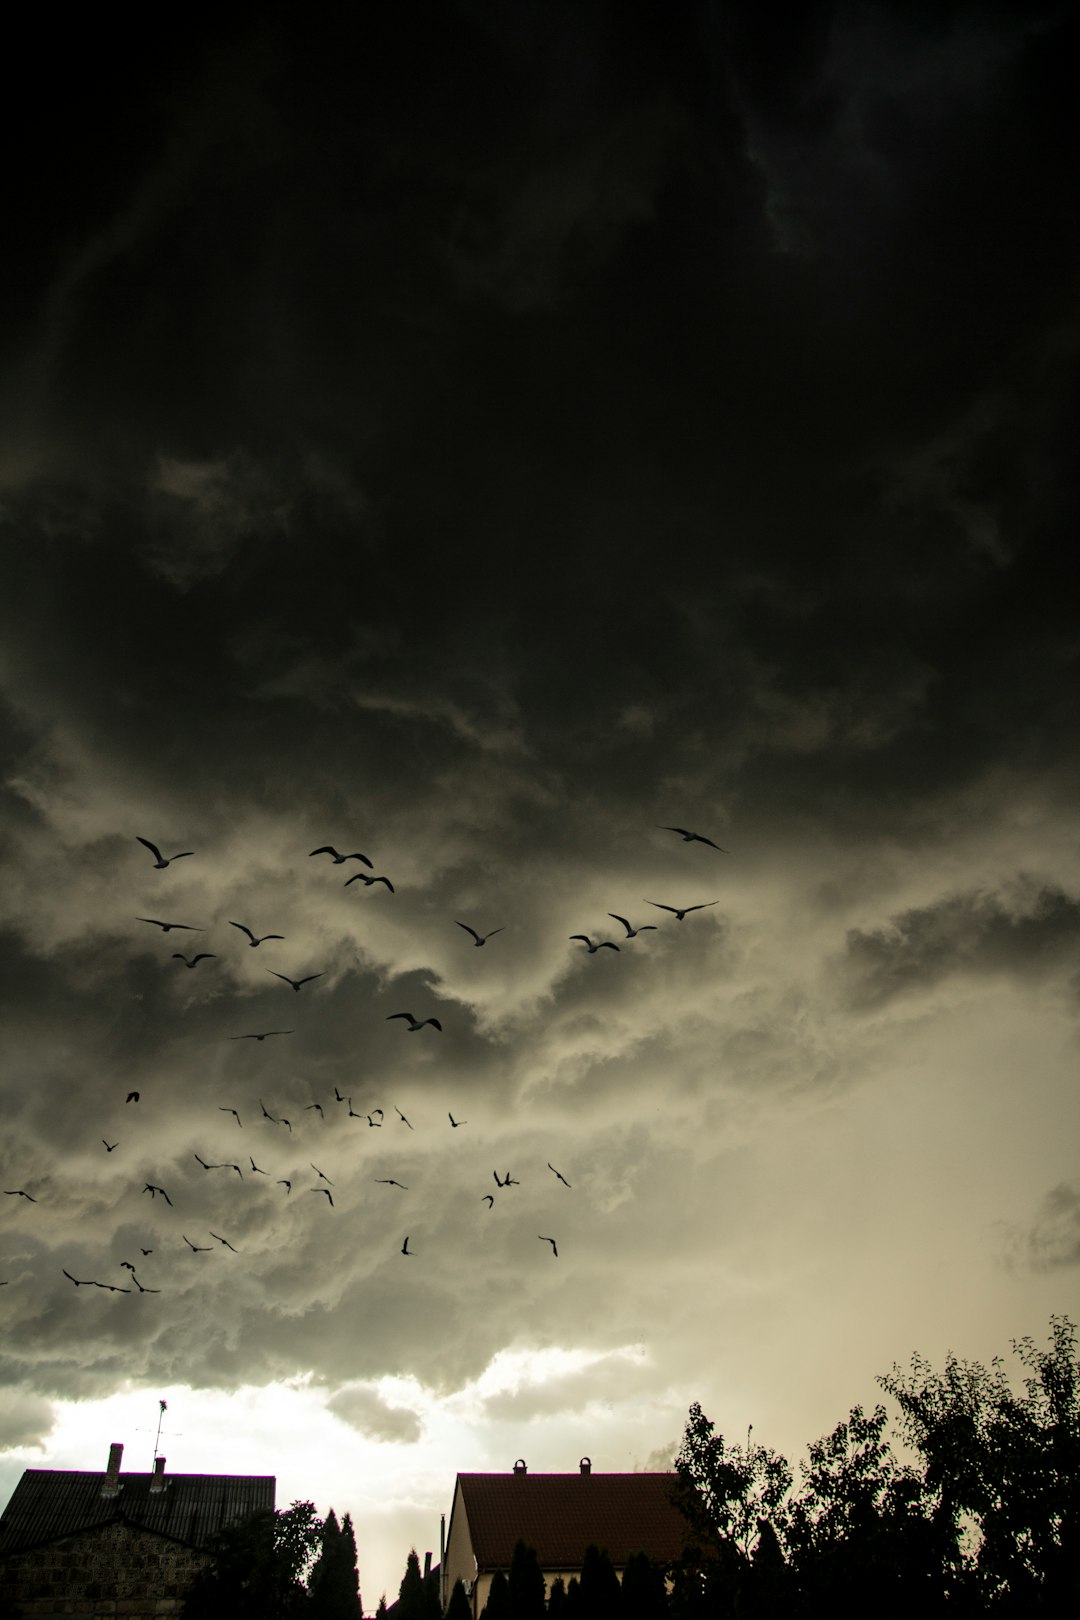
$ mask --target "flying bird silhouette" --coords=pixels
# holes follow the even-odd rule
[[[143,1192],[150,1192],[152,1199],[160,1193],[168,1204],[173,1207],[172,1201],[167,1193],[162,1187],[151,1184],[145,1184]]]
[[[274,970],[266,970],[267,972],[289,984],[293,988],[294,992],[298,992],[303,985],[325,975],[325,971],[307,976],[298,981]]]
[[[256,1165],[254,1159],[249,1155],[250,1162],[252,1171],[255,1173],[268,1174],[267,1172]]]
[[[316,1193],[321,1193],[327,1196],[330,1206],[334,1208],[332,1196],[327,1188],[320,1187],[312,1189],[307,1189]]]
[[[431,1017],[418,1021],[410,1012],[400,1012],[387,1016],[387,1021],[398,1019],[407,1019],[409,1024],[409,1032],[415,1033],[427,1025],[431,1025],[441,1032],[442,1026],[438,1019]]]
[[[190,959],[186,957],[183,953],[177,952],[173,954],[172,959],[179,959],[183,961],[188,969],[193,969],[199,961],[206,959],[216,959],[215,953],[198,953]]]
[[[287,1190],[287,1195],[291,1193],[291,1181],[282,1179],[277,1181],[276,1184],[285,1186]]]
[[[405,1123],[410,1129],[415,1129],[411,1123],[398,1107],[395,1104],[395,1110],[397,1113],[401,1122]]]
[[[231,1243],[225,1238],[211,1231],[209,1235],[214,1238],[224,1246],[237,1254],[238,1252]]]
[[[110,1154],[119,1144],[118,1142],[111,1144],[108,1143],[106,1139],[101,1139],[106,1149]]]
[[[409,1237],[406,1235],[402,1248],[400,1252],[404,1255],[411,1257],[415,1251],[411,1251],[408,1246],[409,1242]]]
[[[343,1101],[348,1101],[352,1100],[343,1096],[335,1085],[334,1090],[335,1098],[339,1103]]]
[[[140,1253],[145,1257],[150,1255],[154,1252],[152,1249],[140,1248]]]
[[[246,925],[230,920],[230,924],[247,935],[249,941],[249,945],[253,948],[257,947],[267,940],[282,940],[286,937],[274,934],[257,937]]]
[[[31,1202],[38,1202],[38,1200],[23,1190],[19,1189],[13,1190],[5,1190],[5,1195],[10,1196],[19,1196]]]
[[[682,922],[689,912],[707,908],[718,903],[718,901],[708,902],[681,908],[671,906],[646,900],[645,902],[659,909],[664,909],[673,913],[678,921]]]
[[[538,1235],[540,1241],[544,1241],[551,1244],[554,1258],[558,1256],[558,1250],[554,1239],[549,1237]]]
[[[403,1190],[409,1190],[406,1186],[393,1178],[374,1178],[377,1184],[383,1184],[400,1187]]]
[[[209,1170],[211,1167],[207,1162],[202,1160],[200,1156],[195,1152],[193,1155],[199,1163],[205,1170]]]
[[[155,869],[164,870],[175,860],[194,854],[193,851],[180,852],[168,858],[163,857],[159,848],[149,840],[136,835],[138,841],[155,856]]]
[[[549,1162],[548,1162],[547,1166],[555,1175],[559,1181],[569,1188],[571,1185],[561,1173]]]
[[[63,1273],[76,1287],[83,1286],[94,1286],[93,1282],[89,1280],[83,1280],[75,1279],[71,1274],[66,1271],[66,1268],[62,1268]]]
[[[135,1284],[141,1294],[148,1293],[158,1294],[162,1290],[144,1287],[139,1281],[136,1275],[132,1271],[132,1280]]]
[[[258,1033],[249,1033],[228,1038],[231,1040],[252,1039],[260,1042],[271,1036],[281,1035],[285,1035],[296,1032],[292,1029],[287,1030],[274,1030]]]
[[[494,1195],[482,1195],[481,1201],[487,1202],[489,1209],[493,1207],[494,1199]]]
[[[370,1128],[382,1128],[383,1123],[382,1119],[376,1120],[371,1112],[363,1117],[366,1117]]]
[[[309,858],[325,853],[331,856],[334,864],[340,865],[351,859],[357,859],[369,867],[373,865],[367,856],[359,852],[354,852],[347,854],[341,854],[332,846],[321,846],[311,852]]]
[[[377,883],[382,883],[391,894],[395,892],[393,883],[384,875],[370,875],[363,873],[357,873],[342,886],[347,887],[352,883],[359,880],[369,887]]]
[[[161,928],[165,934],[173,930],[196,931],[206,931],[205,927],[201,927],[194,925],[186,925],[175,922],[168,922],[157,919],[152,919],[144,917],[138,917],[135,919]]]
[[[711,839],[679,827],[662,826],[658,825],[658,830],[670,830],[680,835],[684,843],[701,842],[723,853],[731,853],[715,844]]]
[[[186,1244],[192,1252],[212,1252],[209,1246],[196,1246],[191,1240],[187,1238],[185,1234],[181,1234]]]
[[[504,927],[497,928],[482,936],[469,925],[455,920],[457,925],[471,935],[476,947],[480,947],[484,945],[488,939],[492,937],[499,932],[505,931]]]
[[[231,1108],[220,1105],[218,1107],[218,1111],[228,1112],[234,1116],[238,1125],[242,1128],[242,1123],[238,1111],[232,1108]]]
[[[451,1112],[447,1114],[451,1125],[453,1128],[457,1128],[468,1123],[467,1121],[463,1121],[455,1120]]]
[[[610,948],[616,951],[619,951],[619,946],[610,941],[602,941],[594,944],[588,936],[584,935],[576,935],[572,936],[567,936],[572,940],[580,940],[585,943],[589,954],[594,954],[599,950],[603,948]]]
[[[619,915],[609,913],[608,916],[622,923],[626,931],[626,938],[635,938],[640,932],[647,931],[656,931],[658,925],[642,925],[638,928],[634,928],[626,918]]]
[[[312,1163],[309,1160],[310,1167],[315,1170],[320,1179],[325,1180],[331,1187],[333,1183],[328,1176]]]
[[[132,1091],[127,1094],[126,1101],[128,1104],[133,1102],[138,1103],[140,1099],[140,1092],[136,1091]]]
[[[262,1099],[258,1099],[262,1117],[274,1123],[278,1122],[276,1118],[266,1109]]]

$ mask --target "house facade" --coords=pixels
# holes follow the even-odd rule
[[[113,1444],[104,1473],[41,1469],[25,1471],[0,1519],[0,1601],[16,1608],[24,1617],[65,1615],[70,1620],[122,1614],[132,1620],[178,1615],[192,1580],[210,1562],[209,1545],[216,1532],[260,1509],[275,1508],[276,1481],[273,1476],[167,1475],[164,1458],[157,1459],[153,1473],[121,1473],[122,1445]]]
[[[459,1577],[469,1595],[474,1618],[484,1609],[493,1576],[499,1568],[508,1573],[515,1543],[520,1539],[534,1548],[549,1591],[557,1575],[565,1581],[580,1575],[586,1549],[592,1544],[607,1552],[620,1579],[631,1555],[643,1552],[661,1567],[680,1559],[687,1537],[687,1522],[671,1498],[678,1476],[673,1473],[593,1473],[590,1459],[582,1458],[576,1473],[531,1474],[520,1458],[510,1473],[457,1474],[443,1563],[443,1607]]]

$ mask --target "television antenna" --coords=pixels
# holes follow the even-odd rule
[[[182,1435],[182,1431],[173,1431],[163,1430],[164,1417],[167,1410],[167,1401],[159,1398],[159,1411],[155,1436],[153,1462],[156,1463],[160,1450],[160,1441],[163,1433],[174,1435],[178,1437]],[[137,1432],[146,1432],[144,1429]]]

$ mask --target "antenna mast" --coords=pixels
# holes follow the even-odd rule
[[[154,1459],[155,1465],[159,1454],[162,1425],[164,1415],[168,1405],[164,1399],[159,1399],[159,1415],[154,1447]]]

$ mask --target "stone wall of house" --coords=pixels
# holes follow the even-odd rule
[[[16,1606],[26,1620],[38,1616],[64,1616],[71,1620],[94,1620],[100,1616],[123,1616],[129,1620],[178,1615],[193,1577],[209,1563],[209,1555],[154,1533],[122,1523],[114,1523],[55,1541],[25,1553],[9,1555],[0,1566],[0,1599]]]

